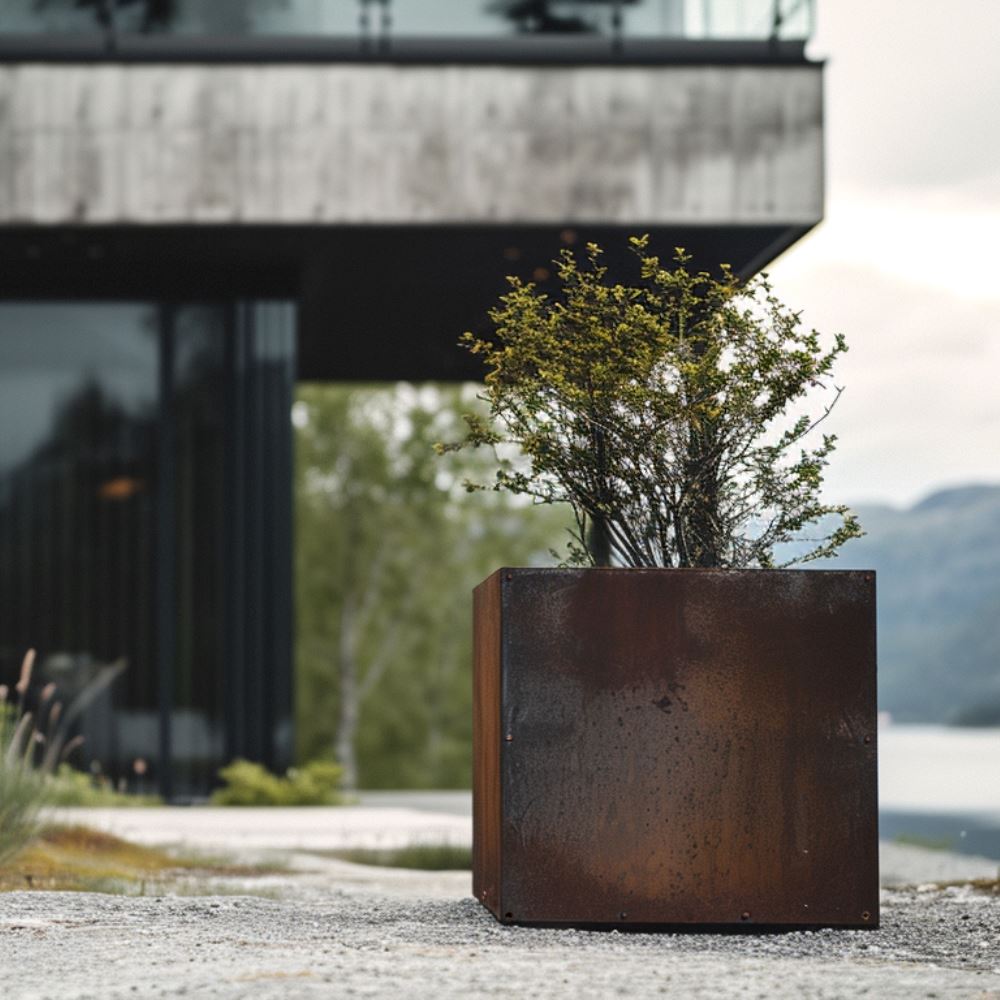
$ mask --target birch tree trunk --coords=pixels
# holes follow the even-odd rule
[[[354,633],[354,608],[350,595],[343,603],[339,647],[339,663],[340,709],[335,744],[335,759],[343,768],[342,788],[349,792],[356,791],[358,775],[355,742],[360,712],[359,697],[358,668],[356,653],[356,637]]]

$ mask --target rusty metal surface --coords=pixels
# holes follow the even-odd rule
[[[659,570],[502,570],[498,578],[501,609],[501,697],[498,734],[480,732],[500,755],[501,796],[497,811],[479,817],[483,830],[495,821],[499,829],[498,898],[491,908],[503,921],[578,924],[830,925],[872,927],[878,924],[874,574],[866,572]]]
[[[474,665],[473,694],[474,708],[473,731],[474,771],[473,782],[473,895],[494,912],[498,913],[500,862],[500,712],[501,599],[500,577],[495,573],[474,590]]]

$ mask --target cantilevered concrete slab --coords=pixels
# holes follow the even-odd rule
[[[554,224],[579,223],[658,226],[777,225],[810,227],[823,216],[821,67],[809,63],[796,66],[467,66],[333,65],[322,66],[8,65],[0,68],[0,223],[83,224]]]
[[[729,263],[742,275],[756,272],[822,219],[823,206],[822,67],[760,44],[722,58],[692,43],[681,61],[551,62],[475,62],[454,57],[440,61],[247,62],[0,61],[0,265],[4,297],[205,301],[274,298],[297,301],[300,378],[357,380],[477,378],[482,370],[454,341],[464,329],[485,330],[486,314],[512,273],[545,286],[558,249],[594,240],[605,246],[612,267],[628,267],[627,236],[648,231],[661,254],[683,245],[703,267]]]

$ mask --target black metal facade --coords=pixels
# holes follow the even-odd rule
[[[40,680],[55,682],[67,704],[104,664],[124,659],[127,670],[82,718],[83,744],[72,762],[101,768],[113,780],[182,799],[206,794],[221,763],[239,755],[286,767],[291,753],[291,432],[288,418],[294,377],[294,306],[285,302],[44,302],[31,300],[0,303],[0,474],[0,674],[10,683],[26,648],[37,648]]]

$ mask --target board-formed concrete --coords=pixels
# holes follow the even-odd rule
[[[0,67],[0,223],[86,224],[157,223],[589,223],[667,225],[773,224],[813,225],[822,217],[822,75],[820,66],[571,67],[334,65],[302,66],[51,65],[21,64]]]

